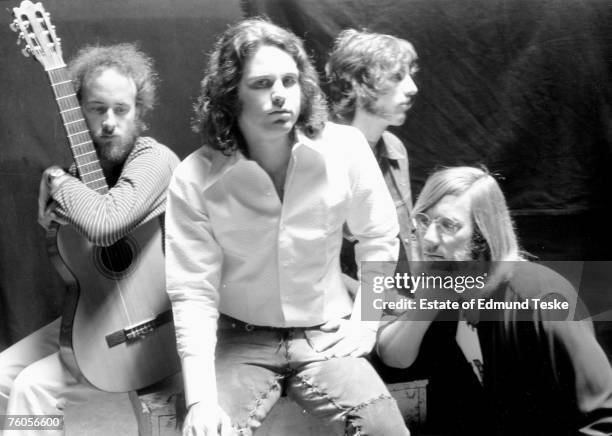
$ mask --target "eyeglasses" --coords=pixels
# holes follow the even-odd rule
[[[450,218],[442,216],[439,216],[434,219],[430,218],[427,214],[423,213],[417,213],[413,218],[413,222],[418,232],[426,232],[430,225],[433,223],[436,225],[436,230],[443,234],[453,236],[462,226],[460,223]]]

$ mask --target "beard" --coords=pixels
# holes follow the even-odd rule
[[[473,251],[473,243],[472,245],[471,243],[466,245],[466,246],[459,249],[453,254],[453,259],[451,260],[458,261],[469,261],[474,260]]]
[[[443,254],[443,253],[429,247],[421,241],[420,244],[420,258],[429,262],[441,262],[470,261],[474,260],[474,246],[471,241],[467,242],[463,247],[455,248],[452,252]],[[426,259],[428,254],[432,257]]]
[[[136,124],[131,126],[128,131],[121,135],[108,138],[99,135],[94,135],[94,143],[97,154],[102,166],[106,168],[111,168],[124,165],[123,164],[133,148],[134,144],[140,133],[140,128]]]

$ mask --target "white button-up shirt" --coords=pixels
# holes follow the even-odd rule
[[[308,327],[346,316],[352,312],[353,303],[342,282],[339,258],[344,221],[357,239],[356,261],[396,261],[398,250],[398,224],[394,205],[372,152],[363,135],[355,128],[328,123],[319,138],[312,140],[299,133],[292,149],[286,177],[283,202],[279,199],[271,178],[257,163],[238,152],[230,157],[204,146],[186,158],[175,171],[169,190],[166,217],[166,251],[167,289],[172,302],[179,354],[182,359],[188,405],[217,394],[214,384],[214,350],[216,342],[216,322],[219,312],[254,325],[282,327]]]

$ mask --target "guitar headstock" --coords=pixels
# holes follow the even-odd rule
[[[13,8],[14,19],[10,27],[14,31],[19,33],[19,38],[25,41],[25,46],[23,52],[25,56],[33,55],[44,67],[46,71],[65,66],[62,56],[60,40],[55,33],[55,26],[51,25],[50,14],[46,12],[40,2],[35,4],[28,0],[23,0],[19,7]]]

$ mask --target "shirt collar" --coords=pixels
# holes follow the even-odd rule
[[[221,179],[225,173],[231,169],[239,160],[247,160],[242,153],[238,150],[230,155],[226,155],[221,151],[205,145],[201,148],[201,152],[210,163],[210,167],[207,175],[205,184],[202,188],[204,191]]]
[[[305,146],[314,150],[321,153],[320,146],[321,148],[321,141],[315,141],[304,134],[301,130],[297,130],[296,137],[296,141],[292,148],[292,154],[296,152],[300,147]]]
[[[230,155],[225,154],[219,150],[214,149],[205,146],[203,152],[206,157],[210,160],[211,164],[209,174],[205,188],[206,189],[214,184],[219,180],[235,165],[250,161],[239,149]],[[320,144],[306,136],[303,132],[297,129],[296,136],[296,140],[292,148],[292,154],[294,154],[302,147],[307,147],[321,154]]]
[[[393,160],[400,160],[405,158],[405,150],[399,149],[395,143],[397,141],[385,141],[385,131],[375,146],[375,155],[378,156]]]

